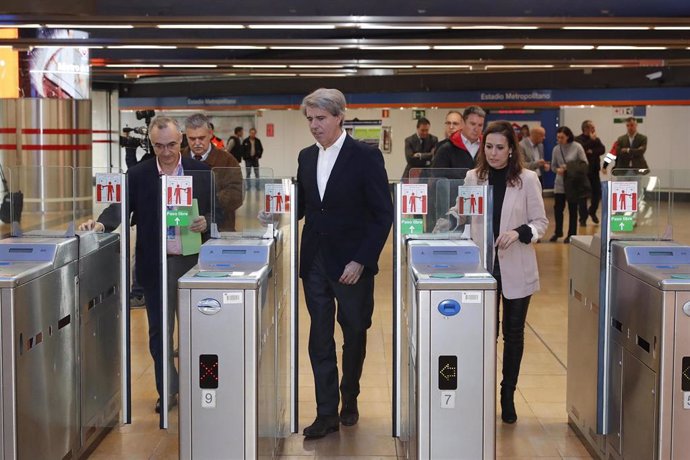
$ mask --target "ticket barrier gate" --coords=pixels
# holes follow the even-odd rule
[[[284,276],[280,273],[283,257],[289,257],[289,251],[284,251],[280,231],[275,238],[213,239],[202,245],[198,265],[179,280],[180,430],[180,459],[231,459],[272,458],[277,455],[282,439],[297,428],[290,425],[290,339],[291,316],[287,304],[279,302],[276,293],[282,291]]]
[[[595,430],[597,361],[594,355],[598,326],[593,312],[598,298],[593,280],[588,280],[588,273],[596,273],[600,261],[596,250],[598,238],[576,237],[571,247],[571,290],[569,302],[569,349],[583,352],[569,352],[567,404],[570,424],[579,432],[599,458],[632,459],[685,459],[690,446],[690,371],[690,247],[666,241],[617,241],[612,243],[611,312],[608,324],[611,334],[611,351],[609,391],[609,434],[597,435]]]
[[[399,439],[404,447],[404,459],[495,459],[496,287],[496,280],[484,269],[478,245],[469,240],[422,240],[408,239],[404,274],[407,278],[406,300],[403,304],[400,353],[403,362],[401,376],[401,422]]]
[[[86,453],[107,429],[118,422],[122,397],[120,336],[122,332],[120,314],[121,291],[120,264],[121,247],[119,235],[88,232],[72,237],[63,237],[47,232],[30,232],[21,237],[6,238],[0,241],[0,331],[2,347],[2,421],[2,459],[53,459],[76,458]]]

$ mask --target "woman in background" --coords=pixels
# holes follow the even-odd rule
[[[556,242],[559,238],[563,236],[563,218],[566,201],[568,201],[569,223],[567,236],[564,240],[564,243],[569,243],[571,235],[577,235],[578,210],[578,206],[583,207],[582,215],[587,215],[586,206],[586,200],[582,199],[566,200],[566,194],[567,192],[564,177],[566,173],[566,166],[569,161],[580,160],[587,163],[586,155],[583,148],[578,142],[574,142],[574,136],[571,130],[566,126],[558,127],[557,134],[557,145],[553,147],[552,155],[551,168],[556,174],[554,186],[554,196],[555,232],[549,241]]]

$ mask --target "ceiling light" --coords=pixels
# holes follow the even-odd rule
[[[286,68],[287,66],[283,64],[235,64],[237,65],[232,65],[232,67],[237,68]]]
[[[308,77],[343,77],[348,76],[347,74],[337,73],[301,73],[297,75],[299,76]]]
[[[16,29],[25,28],[40,28],[44,27],[40,24],[3,24],[1,25],[0,26],[2,28],[18,28]]]
[[[594,45],[524,45],[522,49],[527,50],[590,50],[594,49]]]
[[[250,29],[335,29],[336,26],[332,24],[251,24],[247,26]]]
[[[621,45],[601,45],[596,47],[599,50],[664,50],[668,48],[664,46],[643,46]]]
[[[388,46],[384,45],[380,46],[374,45],[360,45],[358,49],[367,50],[428,50],[432,47],[428,45],[398,45]]]
[[[358,27],[362,29],[369,30],[441,30],[448,29],[448,26],[436,25],[418,25],[414,26],[400,25],[371,24],[360,24]]]
[[[222,29],[244,29],[245,26],[238,24],[160,24],[155,27],[162,29]]]
[[[616,68],[623,67],[623,65],[619,64],[572,64],[568,66],[571,68]]]
[[[211,46],[197,46],[196,49],[215,49],[236,50],[241,50],[262,49],[266,49],[266,46],[242,45],[215,45]]]
[[[515,26],[493,25],[464,25],[462,26],[452,26],[451,29],[456,30],[533,30],[540,28],[537,26]]]
[[[295,64],[293,65],[289,65],[290,68],[341,68],[345,67],[343,65],[317,64]]]
[[[133,29],[135,26],[128,24],[46,24],[45,27],[48,28],[71,29]]]
[[[432,47],[435,50],[500,50],[505,48],[504,45],[437,45]]]
[[[112,45],[106,47],[109,49],[177,49],[177,46],[167,45]]]
[[[374,68],[372,69],[380,68],[401,69],[409,69],[413,68],[413,65],[404,65],[382,64],[378,65],[368,64],[361,64],[357,66],[360,68]]]
[[[99,49],[103,49],[104,47],[100,45],[84,45],[76,43],[72,45],[38,45],[30,47],[33,49],[48,49],[69,48],[76,48]]]
[[[219,65],[213,64],[163,64],[164,69],[165,68],[217,68],[218,66]]]
[[[298,75],[294,73],[250,73],[249,76],[257,76],[284,77],[294,77]]]
[[[651,28],[648,26],[565,26],[561,28],[564,30],[648,30]]]
[[[657,26],[653,28],[655,29],[653,30],[690,30],[690,26]]]
[[[338,46],[270,46],[269,49],[280,50],[337,50],[341,48]]]
[[[462,68],[471,69],[472,66],[468,65],[449,65],[441,64],[437,65],[433,64],[435,65],[418,65],[414,66],[417,68],[436,69],[458,69]]]
[[[552,68],[555,66],[551,64],[504,64],[500,65],[486,65],[484,69],[513,69],[524,68],[528,69],[533,68],[533,69],[540,68]]]
[[[142,64],[132,63],[130,64],[106,64],[105,67],[112,68],[158,68],[161,66],[157,64]]]

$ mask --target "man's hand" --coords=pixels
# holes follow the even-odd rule
[[[91,231],[100,232],[98,233],[104,232],[105,228],[103,224],[99,222],[90,219],[85,222],[79,225],[78,230],[81,231]]]
[[[342,275],[339,279],[340,283],[348,285],[352,285],[356,284],[360,277],[363,272],[364,266],[354,261],[351,261],[346,265]]]
[[[199,216],[195,218],[194,219],[189,227],[190,230],[194,232],[202,233],[203,232],[207,229],[207,225],[206,220],[204,216]]]
[[[514,230],[510,230],[502,233],[497,237],[495,244],[497,248],[502,250],[506,249],[510,246],[516,241],[518,240],[519,236],[518,232]]]

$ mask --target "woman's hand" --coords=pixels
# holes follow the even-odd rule
[[[513,230],[510,230],[499,234],[495,242],[495,246],[499,249],[504,250],[511,246],[515,242],[519,239],[519,235],[517,231]]]
[[[557,168],[556,173],[559,175],[563,176],[565,174],[566,168],[565,166],[560,166],[562,167]]]

